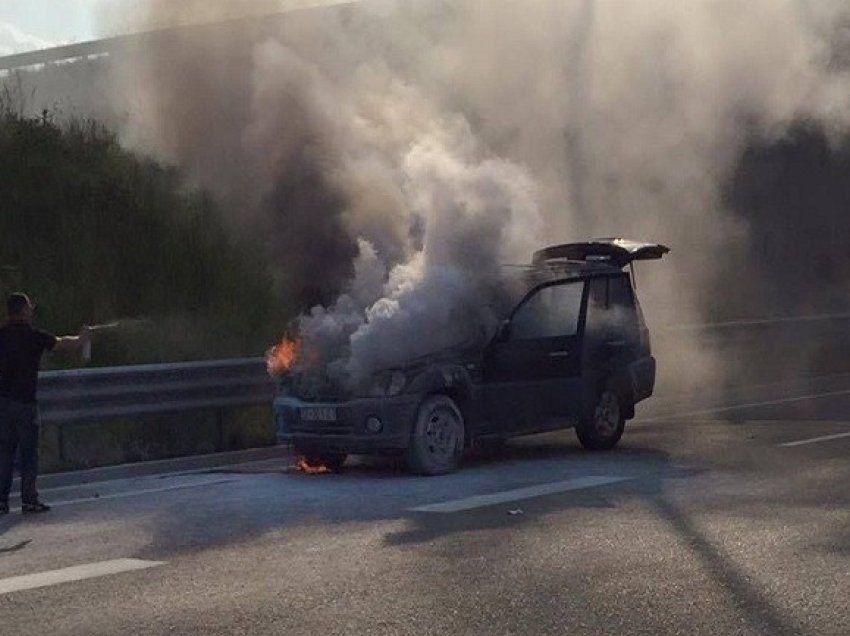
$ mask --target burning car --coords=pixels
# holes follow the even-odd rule
[[[634,417],[636,404],[652,395],[656,363],[651,353],[649,333],[633,285],[633,261],[659,259],[670,250],[662,245],[618,239],[599,239],[586,242],[557,245],[536,252],[532,263],[519,269],[522,286],[518,301],[505,308],[499,328],[482,339],[412,360],[374,375],[367,386],[354,390],[298,372],[284,373],[274,407],[278,440],[292,445],[308,464],[337,469],[349,454],[403,454],[412,472],[428,475],[444,474],[457,468],[464,449],[483,441],[574,427],[583,447],[593,450],[611,449],[620,441],[626,421]],[[276,352],[278,362],[288,369],[301,348],[298,342],[284,342]]]

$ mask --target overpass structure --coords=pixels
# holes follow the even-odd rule
[[[223,20],[196,23],[124,35],[14,54],[0,57],[0,73],[42,65],[101,57],[132,49],[140,45],[145,45],[157,40],[175,38],[194,33],[219,30],[223,31],[240,26],[247,26],[272,29],[288,13],[357,4],[363,0],[306,0],[287,3],[287,7],[274,12],[235,17]]]

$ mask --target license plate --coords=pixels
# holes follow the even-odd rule
[[[337,410],[333,407],[309,407],[307,408],[302,408],[300,411],[301,420],[306,422],[310,421],[327,422],[333,422],[337,421]]]

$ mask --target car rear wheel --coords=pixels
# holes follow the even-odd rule
[[[577,436],[583,447],[589,450],[608,450],[614,447],[619,442],[624,430],[627,407],[620,395],[613,388],[607,387],[600,392],[592,409],[579,423],[576,429]]]
[[[437,395],[427,398],[420,406],[406,453],[406,461],[412,472],[424,475],[437,475],[449,473],[457,468],[463,452],[465,431],[462,413],[453,400],[447,396]]]

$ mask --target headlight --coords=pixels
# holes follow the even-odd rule
[[[407,378],[403,372],[398,370],[381,372],[373,376],[369,393],[373,397],[391,397],[400,394],[404,389],[407,382]]]

